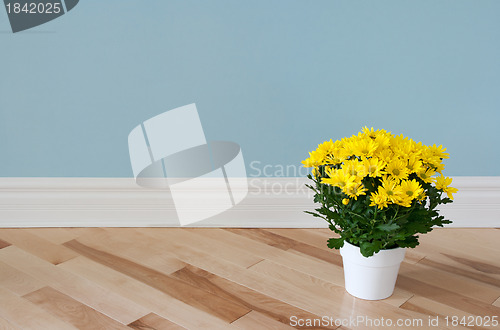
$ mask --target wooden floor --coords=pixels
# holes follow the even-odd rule
[[[331,232],[321,229],[217,229],[139,228],[47,228],[43,229],[0,229],[0,329],[7,329],[225,329],[284,329],[288,328],[331,329],[385,328],[391,322],[394,329],[457,329],[461,328],[498,329],[490,319],[500,319],[500,229],[438,229],[421,237],[421,246],[409,251],[401,267],[394,295],[388,299],[373,302],[357,299],[346,293],[343,287],[342,260],[338,252],[325,247]]]

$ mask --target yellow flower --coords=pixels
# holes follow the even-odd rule
[[[392,134],[385,132],[387,131],[383,129],[379,129],[375,131],[373,127],[372,126],[369,130],[366,126],[362,128],[362,134],[360,131],[360,135],[364,135],[371,138],[371,139],[375,139],[380,136],[388,136]]]
[[[361,162],[356,159],[352,159],[350,160],[346,160],[342,166],[342,169],[347,172],[350,176],[354,177],[354,180],[359,183],[365,175],[365,167],[362,162]]]
[[[403,135],[400,135],[395,138],[392,142],[393,150],[397,156],[402,157],[400,158],[404,159],[408,157],[408,155],[413,155],[418,156],[421,152],[421,151],[417,144],[414,140],[408,138],[403,137]]]
[[[420,184],[414,179],[412,180],[405,180],[401,181],[400,186],[403,193],[403,198],[408,200],[411,201],[420,197],[424,192],[424,191]]]
[[[310,157],[302,161],[302,164],[306,167],[317,167],[326,163],[326,155],[323,151],[319,150],[315,150],[311,152],[308,153]]]
[[[331,139],[328,141],[326,141],[318,146],[317,151],[320,153],[325,155],[324,158],[324,162],[327,164],[332,164],[339,163],[339,161],[335,159],[334,155],[335,149],[335,144],[333,143]]]
[[[334,155],[335,164],[339,164],[341,163],[348,158],[351,154],[349,150],[350,149],[345,148],[342,142],[340,141],[336,141],[336,143],[333,155]]]
[[[352,157],[353,153],[350,147],[351,139],[349,138],[343,137],[340,141],[336,141],[338,142],[338,150],[335,151],[338,153],[338,157],[342,159],[343,160],[348,159],[351,155]]]
[[[333,156],[335,149],[335,144],[330,140],[318,145],[317,149],[309,153],[310,157],[302,161],[303,167],[316,167],[327,164],[332,164],[337,163]]]
[[[458,192],[458,190],[459,189],[448,186],[452,183],[452,178],[441,175],[442,176],[437,177],[436,180],[436,188],[440,190],[441,190],[447,194],[449,198],[453,200],[453,195],[451,194]]]
[[[386,163],[382,161],[375,157],[371,157],[373,158],[366,158],[362,160],[362,163],[364,167],[364,173],[369,176],[372,177],[376,177],[380,176],[386,172],[383,170],[386,165]]]
[[[391,147],[395,152],[399,150],[398,149],[402,148],[402,145],[406,144],[406,143],[408,140],[408,138],[403,136],[402,133],[401,135],[395,136],[391,139],[390,144],[391,142]]]
[[[376,154],[377,157],[387,163],[390,163],[394,157],[394,153],[389,149],[385,149],[380,151]]]
[[[428,147],[427,151],[432,157],[436,157],[441,159],[445,159],[449,158],[449,153],[445,153],[446,149],[442,145],[436,146],[436,144],[435,144],[432,146]]]
[[[417,198],[418,201],[424,201],[427,197],[425,193],[425,189]]]
[[[430,147],[426,146],[423,148],[422,157],[422,161],[435,169],[439,174],[444,168],[444,164],[442,164],[442,159],[449,158],[449,154],[444,152],[447,150],[441,146],[441,145],[437,147],[434,143],[434,145]]]
[[[361,195],[365,195],[365,193],[367,189],[361,184],[355,184],[351,185],[347,185],[342,188],[342,191],[350,197],[355,199],[356,201],[357,199],[357,197]]]
[[[392,176],[393,178],[402,180],[407,178],[409,174],[409,171],[406,165],[406,162],[400,159],[393,159],[387,166],[385,170],[388,174]]]
[[[442,174],[443,169],[444,171],[445,165],[442,163],[438,163],[437,165],[436,163],[434,167],[436,172],[440,174]]]
[[[364,126],[362,129],[362,133],[360,131],[360,134],[364,134],[365,135],[371,138],[371,139],[375,139],[378,134],[376,134],[380,131],[374,131],[374,129],[372,126],[369,130],[367,126]]]
[[[377,149],[378,148],[378,144],[373,140],[368,137],[369,138],[363,138],[351,139],[349,146],[350,149],[353,154],[359,157],[371,157]]]
[[[375,141],[378,145],[378,148],[376,152],[375,151],[375,155],[377,155],[385,150],[389,150],[391,138],[391,135],[389,134],[380,134],[376,136]]]
[[[341,170],[327,168],[325,173],[329,176],[327,178],[323,178],[321,179],[321,183],[328,184],[334,186],[336,186],[343,189],[345,187],[350,186],[355,184],[355,181],[356,177],[351,176],[347,171],[340,169]]]
[[[346,205],[349,203],[349,199],[348,198],[344,198],[342,201],[343,204]]]
[[[422,171],[423,169],[423,164],[419,158],[416,154],[413,154],[409,156],[408,159],[407,167],[411,174],[412,173],[418,173]]]
[[[420,179],[427,183],[432,183],[434,179],[433,180],[432,176],[435,175],[435,171],[429,168],[425,170],[423,169],[417,173]]]
[[[397,181],[386,176],[382,178],[382,185],[378,187],[378,193],[387,197],[388,201],[392,203],[397,203],[401,201],[402,199],[402,191],[400,186],[399,186]]]
[[[379,209],[383,209],[383,208],[388,206],[388,200],[387,195],[379,193],[380,192],[373,192],[372,191],[370,200],[371,200],[370,206],[374,206],[376,205]]]

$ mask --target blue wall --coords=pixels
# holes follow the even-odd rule
[[[196,102],[208,140],[230,140],[240,143],[247,165],[298,165],[316,145],[326,139],[339,139],[357,132],[365,125],[401,133],[428,144],[443,144],[451,154],[445,173],[449,175],[500,175],[500,129],[500,1],[494,0],[368,0],[364,1],[304,0],[187,0],[113,1],[83,0],[68,14],[31,30],[12,35],[5,10],[0,9],[0,176],[81,177],[132,177],[128,156],[127,136],[131,129],[144,120],[170,109]],[[250,176],[258,174],[248,166]]]

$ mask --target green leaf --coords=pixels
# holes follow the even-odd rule
[[[325,217],[317,213],[309,211],[304,211],[304,212],[312,215],[312,216],[321,218],[325,219]]]
[[[377,226],[377,228],[383,231],[389,232],[392,231],[399,229],[401,227],[397,224],[393,223],[394,224],[381,224]]]
[[[369,257],[380,251],[381,248],[380,243],[379,241],[376,241],[372,242],[365,242],[361,243],[360,247],[360,251],[363,256],[368,257]]]
[[[328,241],[327,246],[332,249],[340,249],[344,244],[344,240],[341,236],[341,238],[332,238],[328,239]]]
[[[401,247],[415,248],[419,243],[418,240],[418,236],[409,236],[411,237],[407,237],[404,241],[400,242],[398,242],[398,245]]]

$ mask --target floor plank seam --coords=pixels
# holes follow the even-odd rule
[[[232,324],[245,316],[252,312],[254,310],[249,310],[248,312],[242,315],[236,319],[230,322],[229,324]]]
[[[416,296],[413,294],[405,300],[400,304],[399,303],[398,308],[401,308],[401,306],[408,302],[408,301],[414,297]]]
[[[248,269],[249,269],[254,266],[264,261],[265,260],[267,259],[262,259],[258,261],[253,264],[248,266],[248,267],[245,268]]]

